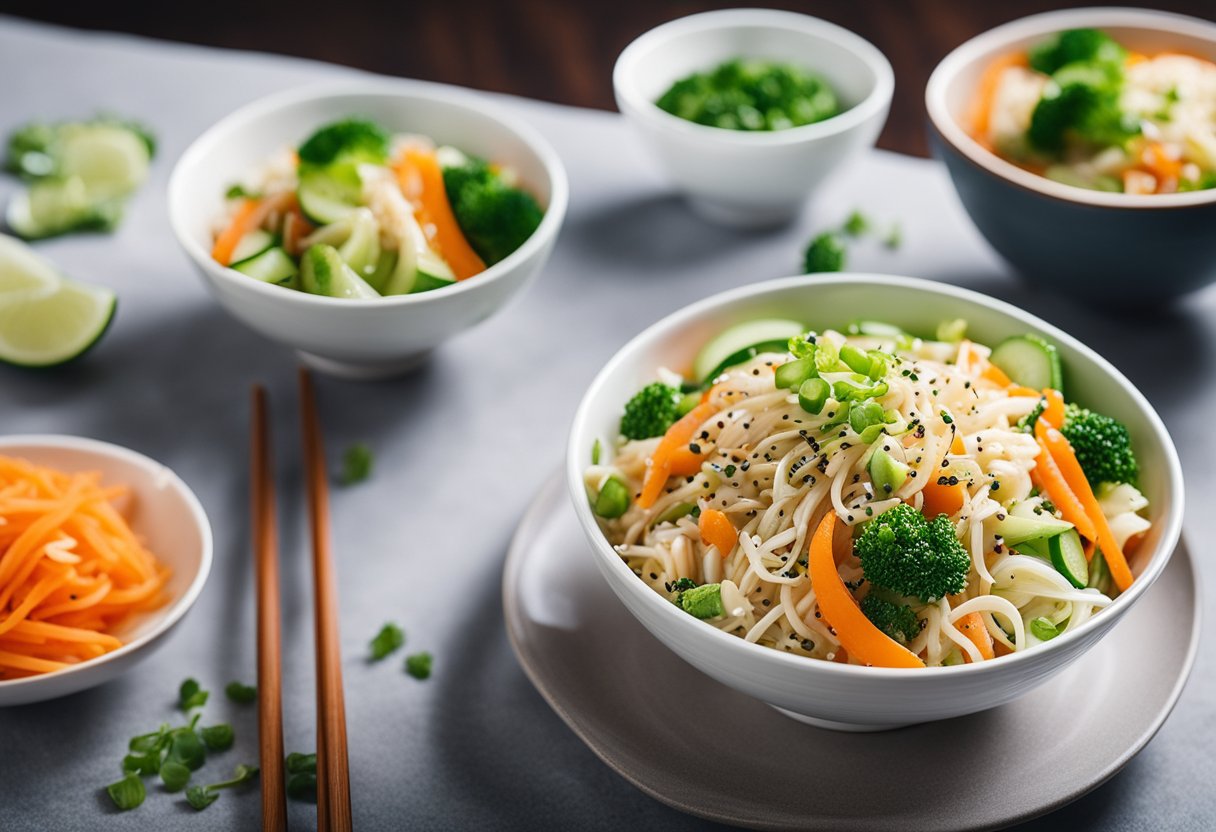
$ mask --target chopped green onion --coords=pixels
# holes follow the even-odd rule
[[[593,444],[591,452],[591,465],[598,465],[601,459],[602,445],[600,439],[596,438]]]
[[[829,340],[825,339],[816,343],[814,358],[816,369],[820,372],[833,372],[838,370],[840,363],[839,349]]]
[[[214,803],[219,796],[218,791],[222,789],[230,788],[244,784],[254,779],[259,772],[256,766],[242,764],[235,767],[233,779],[205,786],[193,786],[187,792],[187,800],[191,806],[197,810],[201,810]]]
[[[116,807],[122,811],[128,811],[141,805],[144,801],[146,794],[145,786],[139,776],[133,773],[129,773],[122,779],[109,785],[106,790]]]
[[[962,341],[965,336],[967,328],[967,320],[960,318],[956,319],[939,322],[936,331],[936,340],[951,343],[957,343]]]
[[[348,486],[366,480],[371,474],[373,459],[370,448],[365,443],[356,443],[348,448],[344,455],[340,483]]]
[[[405,669],[408,674],[418,680],[424,680],[430,677],[432,672],[433,658],[429,652],[421,652],[407,657],[405,661]]]
[[[872,359],[868,376],[875,381],[882,380],[890,370],[891,355],[880,350],[869,350],[866,354]]]
[[[839,355],[841,360],[853,371],[862,375],[869,376],[873,363],[871,357],[863,350],[851,344],[846,343],[840,348]]]
[[[804,411],[817,415],[822,412],[824,406],[831,392],[830,385],[821,378],[812,378],[803,383],[799,388],[798,393],[799,404]]]
[[[1030,629],[1032,634],[1041,641],[1047,641],[1052,639],[1059,635],[1059,629],[1051,620],[1045,617],[1037,617],[1030,622]]]
[[[881,428],[884,424],[884,412],[882,406],[872,400],[867,402],[853,404],[849,411],[849,423],[854,432],[860,435],[869,427],[874,426]]]
[[[246,685],[238,681],[231,681],[225,688],[225,693],[230,700],[238,703],[247,704],[256,700],[256,687],[252,686]]]
[[[226,750],[232,746],[235,738],[234,731],[231,725],[226,723],[221,723],[211,726],[202,728],[199,733],[207,749],[215,751]]]
[[[191,775],[191,770],[186,766],[176,761],[167,761],[159,768],[159,776],[166,790],[170,792],[177,792],[186,787]]]
[[[193,708],[202,707],[207,701],[209,693],[201,688],[200,684],[194,678],[187,678],[181,685],[179,689],[179,708],[184,711],[188,711]]]
[[[630,502],[630,498],[627,486],[617,476],[611,476],[603,485],[595,501],[593,509],[598,516],[607,519],[614,519],[623,515],[628,509]]]
[[[790,361],[777,367],[774,376],[776,386],[780,389],[796,390],[807,380],[817,375],[816,369],[813,357],[808,356]]]
[[[401,627],[394,623],[390,622],[385,624],[371,641],[369,645],[371,661],[380,661],[405,644],[405,634]]]

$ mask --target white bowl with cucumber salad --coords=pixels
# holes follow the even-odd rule
[[[407,370],[440,343],[494,314],[539,272],[552,249],[569,200],[566,174],[553,148],[529,126],[499,112],[472,93],[420,82],[371,80],[291,90],[250,104],[212,126],[180,158],[169,185],[169,211],[175,234],[219,302],[236,318],[268,338],[293,347],[319,369],[354,377],[384,377]]]
[[[567,485],[597,566],[624,605],[654,636],[707,675],[804,721],[846,730],[874,730],[965,715],[1011,701],[1069,665],[1102,638],[1156,581],[1179,540],[1184,487],[1177,453],[1161,421],[1145,398],[1110,363],[1066,333],[1008,304],[963,289],[907,277],[846,274],[778,279],[707,298],[656,323],[624,346],[592,382],[575,417],[567,453]]]

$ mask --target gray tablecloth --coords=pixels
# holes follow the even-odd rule
[[[1200,562],[1216,529],[1209,496],[1216,487],[1212,415],[1216,410],[1216,292],[1190,298],[1174,312],[1115,320],[1017,284],[969,225],[937,164],[876,151],[842,174],[795,227],[773,233],[737,233],[705,225],[689,214],[618,116],[505,99],[552,141],[570,170],[570,216],[543,277],[501,315],[441,349],[428,366],[406,379],[373,385],[320,379],[321,409],[332,457],[357,440],[375,450],[377,469],[371,482],[333,494],[334,538],[338,558],[355,821],[360,829],[705,828],[642,794],[604,766],[555,716],[528,683],[506,643],[500,600],[501,561],[518,518],[536,489],[560,461],[569,419],[591,375],[623,342],[649,323],[693,300],[740,284],[797,272],[801,247],[812,231],[841,221],[855,206],[904,228],[900,250],[863,244],[852,254],[854,269],[920,275],[956,283],[1013,301],[1075,333],[1123,369],[1159,408],[1182,451],[1191,498],[1186,529]],[[101,688],[57,701],[0,711],[0,830],[256,828],[260,804],[254,794],[227,794],[201,816],[154,788],[140,810],[117,816],[100,787],[115,779],[127,737],[173,718],[177,684],[191,674],[216,691],[207,715],[234,721],[240,739],[221,764],[257,759],[255,718],[217,693],[229,679],[254,677],[253,609],[246,500],[247,395],[251,382],[265,382],[273,398],[283,517],[286,747],[314,748],[310,595],[299,465],[293,353],[247,331],[212,303],[170,233],[163,194],[174,160],[195,136],[231,109],[263,94],[352,71],[296,60],[80,33],[0,18],[0,133],[29,118],[82,116],[104,108],[153,124],[161,142],[152,175],[118,234],[51,241],[38,247],[70,274],[115,287],[122,296],[114,329],[83,363],[50,373],[0,372],[0,431],[77,433],[131,446],[172,466],[198,492],[216,530],[215,568],[204,594],[170,644],[130,674]],[[1188,691],[1157,739],[1109,785],[1031,828],[1134,830],[1216,828],[1213,649],[1205,644]],[[366,641],[387,618],[403,623],[412,649],[435,653],[435,676],[423,684],[401,674],[399,661],[369,667],[364,661]],[[1051,771],[1023,770],[992,788],[1030,789]],[[313,828],[312,807],[291,804],[293,829]],[[0,200],[17,185],[6,178]]]

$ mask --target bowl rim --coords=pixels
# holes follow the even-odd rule
[[[503,111],[496,102],[482,97],[488,95],[469,89],[409,79],[371,78],[355,80],[327,81],[299,85],[255,99],[224,116],[195,138],[174,164],[167,191],[169,222],[181,248],[210,276],[242,290],[306,307],[354,309],[379,309],[423,305],[475,291],[498,280],[544,250],[563,224],[569,201],[569,182],[563,163],[553,146],[525,121]],[[540,225],[519,248],[472,279],[460,281],[439,291],[361,299],[335,298],[288,290],[259,281],[214,262],[187,230],[183,215],[185,177],[208,151],[230,139],[233,132],[253,122],[273,118],[278,111],[315,99],[335,99],[366,95],[397,98],[404,104],[419,100],[449,105],[493,120],[514,134],[539,161],[549,179],[550,199]]]
[[[163,613],[161,617],[149,631],[108,653],[52,672],[10,680],[0,680],[0,691],[9,691],[24,687],[31,687],[95,670],[106,664],[138,652],[163,636],[177,624],[195,603],[209,576],[213,561],[213,533],[208,517],[198,497],[186,482],[170,468],[139,452],[110,442],[81,436],[58,434],[15,434],[0,437],[0,452],[20,455],[21,449],[46,448],[72,451],[84,456],[102,456],[125,461],[143,469],[173,488],[184,502],[200,534],[201,552],[199,567],[183,594],[162,610],[154,610],[151,614]]]
[[[1057,327],[1009,303],[972,290],[922,278],[861,272],[832,275],[799,275],[760,282],[719,293],[677,310],[644,329],[620,348],[596,375],[578,406],[569,435],[566,458],[567,487],[578,518],[601,565],[612,571],[618,579],[610,583],[628,592],[656,616],[664,616],[685,638],[733,652],[740,659],[777,663],[792,672],[837,674],[876,680],[910,679],[1000,673],[1030,662],[1041,661],[1086,637],[1090,631],[1117,621],[1160,576],[1180,538],[1185,495],[1180,459],[1164,424],[1147,399],[1117,368],[1095,351]],[[939,667],[891,668],[842,664],[793,655],[748,642],[688,616],[640,581],[603,535],[585,497],[583,478],[587,425],[592,416],[591,402],[633,353],[648,347],[672,330],[686,325],[710,312],[749,298],[799,286],[808,290],[830,285],[862,285],[879,289],[893,287],[936,295],[942,300],[971,302],[1012,318],[1079,352],[1127,391],[1135,405],[1142,411],[1163,451],[1167,486],[1172,499],[1158,520],[1163,530],[1160,542],[1146,568],[1129,589],[1115,598],[1110,606],[1077,629],[1030,649],[1001,657],[1000,661]]]
[[[944,141],[981,169],[1022,189],[1047,197],[1087,206],[1123,209],[1177,209],[1216,202],[1216,189],[1169,194],[1129,194],[1098,191],[1060,183],[1021,168],[981,146],[950,113],[946,103],[946,90],[962,67],[978,58],[992,59],[1012,42],[1026,37],[1045,36],[1064,29],[1088,26],[1100,28],[1112,27],[1188,35],[1208,40],[1216,47],[1216,23],[1183,14],[1145,9],[1114,7],[1085,7],[1044,12],[1016,19],[988,30],[962,43],[945,56],[934,69],[925,88],[925,106],[931,126]]]
[[[890,104],[895,86],[894,72],[886,56],[870,42],[848,29],[814,16],[784,10],[737,8],[703,12],[674,19],[648,30],[627,45],[615,62],[612,75],[614,89],[621,111],[627,110],[657,127],[692,138],[729,146],[771,147],[798,144],[845,133],[882,114]],[[743,131],[698,124],[666,112],[641,94],[633,82],[633,65],[655,49],[660,49],[673,37],[743,26],[772,28],[827,39],[846,49],[868,66],[875,75],[874,86],[861,101],[843,112],[819,122],[776,131]]]

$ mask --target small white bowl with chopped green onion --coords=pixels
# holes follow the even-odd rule
[[[174,233],[220,304],[243,323],[270,339],[297,349],[305,360],[320,370],[355,378],[389,377],[410,369],[443,341],[495,314],[541,270],[552,249],[568,203],[567,177],[555,150],[532,129],[470,93],[427,83],[384,79],[307,87],[274,95],[245,106],[208,129],[180,158],[169,184],[169,211]]]
[[[792,12],[760,9],[731,9],[698,14],[671,21],[641,35],[622,52],[614,67],[613,82],[618,107],[648,144],[671,181],[688,198],[691,208],[709,220],[730,226],[757,227],[786,223],[798,215],[818,186],[843,165],[873,145],[886,120],[894,89],[894,72],[882,52],[859,36],[827,21]]]

